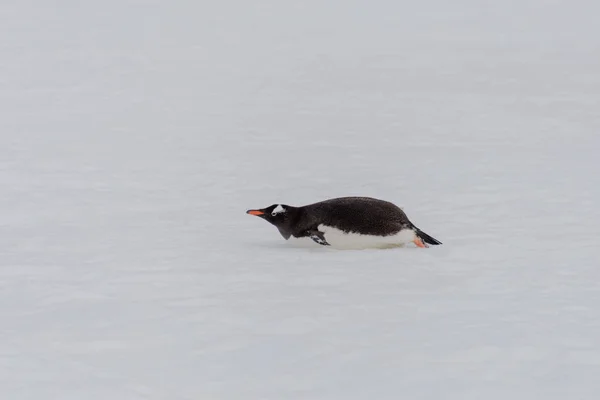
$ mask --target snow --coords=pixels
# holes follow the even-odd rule
[[[524,0],[520,2],[456,1],[392,2],[274,1],[172,2],[107,0],[100,2],[3,2],[0,6],[0,322],[0,392],[5,399],[165,399],[499,399],[592,399],[600,395],[600,258],[598,254],[600,113],[600,33],[597,2]],[[244,212],[254,204],[304,204],[350,194],[383,198],[402,206],[413,222],[444,244],[432,247],[353,251],[289,246],[269,224],[260,224]]]

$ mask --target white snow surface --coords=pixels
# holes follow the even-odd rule
[[[422,2],[246,1],[199,2],[115,1],[98,2],[7,0],[0,5],[0,394],[3,399],[117,400],[398,399],[596,399],[600,394],[600,258],[598,253],[600,144],[600,3],[593,1],[525,1],[426,0]],[[277,203],[300,205],[349,194],[378,197],[401,205],[414,223],[444,245],[419,248],[353,251],[290,246],[272,226],[244,211]]]

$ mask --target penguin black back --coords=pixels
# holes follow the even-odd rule
[[[410,228],[413,226],[402,209],[390,202],[368,197],[341,197],[307,205],[303,207],[306,213],[325,225],[331,226],[346,232],[353,232],[365,235],[380,235],[384,236],[396,233],[400,230],[406,228]]]

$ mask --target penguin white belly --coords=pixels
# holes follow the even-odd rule
[[[347,233],[337,228],[321,224],[317,227],[323,234],[326,241],[330,244],[332,248],[345,249],[357,249],[403,247],[406,244],[413,242],[417,234],[411,229],[402,230],[395,234],[387,236],[367,235],[356,233]]]

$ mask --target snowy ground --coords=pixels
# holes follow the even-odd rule
[[[49,2],[7,0],[0,5],[0,390],[1,399],[222,400],[287,399],[596,399],[600,394],[600,259],[598,251],[600,143],[600,8],[596,1],[474,1],[376,2],[290,1],[159,2],[155,1]],[[427,249],[345,251],[288,247],[274,228],[244,211],[280,202],[299,205],[345,194],[385,198],[403,206],[413,222],[445,244]]]

